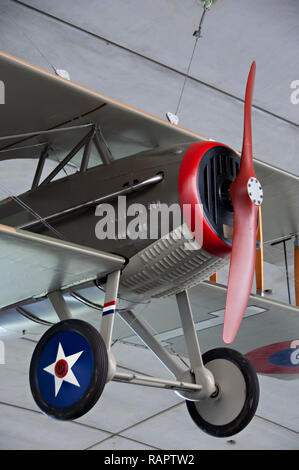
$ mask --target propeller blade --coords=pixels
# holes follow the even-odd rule
[[[234,223],[233,240],[227,293],[225,314],[224,318],[223,341],[228,344],[233,341],[237,333],[247,306],[254,275],[256,251],[256,231],[258,207],[250,204],[243,205],[239,203],[234,207]]]
[[[248,178],[248,174],[255,176],[253,164],[252,145],[251,115],[252,100],[253,94],[254,84],[256,69],[256,64],[254,61],[251,66],[250,71],[248,77],[245,96],[244,115],[244,122],[243,141],[241,157],[241,161],[240,170],[236,179],[235,183],[240,185],[241,181],[245,178]]]
[[[255,267],[258,207],[261,205],[263,197],[261,185],[256,178],[253,165],[251,121],[251,108],[255,74],[256,66],[254,61],[249,72],[245,97],[243,143],[241,157],[240,169],[235,180],[231,185],[230,190],[231,197],[234,213],[234,220],[232,246],[226,304],[224,320],[223,341],[228,344],[233,341],[237,333],[247,306],[252,285]]]

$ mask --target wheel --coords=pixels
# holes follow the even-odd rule
[[[60,420],[70,420],[78,418],[91,409],[100,397],[106,382],[108,370],[108,360],[106,346],[101,336],[94,327],[83,321],[75,319],[70,319],[59,322],[52,327],[42,336],[35,349],[30,363],[30,385],[33,398],[41,410],[50,417]]]
[[[226,437],[231,436],[239,432],[246,427],[253,417],[257,409],[259,398],[259,385],[257,375],[250,362],[240,353],[232,349],[226,348],[217,348],[204,353],[202,357],[205,365],[213,374],[217,388],[217,392],[209,398],[197,402],[191,401],[186,401],[188,411],[196,425],[205,432],[215,437]]]

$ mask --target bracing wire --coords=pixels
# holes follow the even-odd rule
[[[0,183],[0,188],[8,195],[19,205],[38,220],[47,228],[59,238],[65,241],[65,237],[45,220],[35,211],[27,204],[17,196],[15,196],[2,184],[4,183]]]

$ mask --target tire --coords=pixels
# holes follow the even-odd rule
[[[202,356],[205,366],[213,373],[218,390],[218,393],[211,397],[197,402],[191,401],[186,401],[188,411],[191,417],[197,426],[206,433],[215,437],[228,437],[238,433],[246,427],[252,419],[256,411],[259,400],[259,385],[257,375],[250,362],[241,353],[229,348],[217,348],[207,352]]]
[[[93,326],[83,321],[75,319],[70,319],[59,322],[52,327],[42,336],[35,349],[31,360],[29,377],[31,390],[34,399],[39,408],[50,417],[60,420],[72,420],[78,418],[90,410],[98,400],[102,393],[107,380],[108,366],[108,358],[105,344],[101,336]]]

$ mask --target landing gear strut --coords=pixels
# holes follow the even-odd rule
[[[176,296],[191,367],[187,369],[180,366],[173,355],[169,353],[131,311],[118,311],[120,316],[145,344],[160,360],[174,376],[174,381],[140,374],[119,372],[116,369],[116,362],[111,351],[112,334],[120,274],[117,270],[107,277],[105,300],[100,334],[89,324],[80,320],[72,319],[61,293],[52,293],[49,297],[61,321],[47,331],[37,345],[32,358],[30,370],[30,384],[34,399],[43,412],[57,419],[66,420],[78,418],[91,409],[101,395],[105,385],[109,380],[146,386],[164,388],[173,390],[186,400],[188,410],[194,422],[204,431],[216,437],[227,437],[239,432],[250,422],[256,410],[259,397],[259,388],[256,374],[249,361],[238,352],[228,348],[215,349],[201,355],[187,291],[183,291]]]

